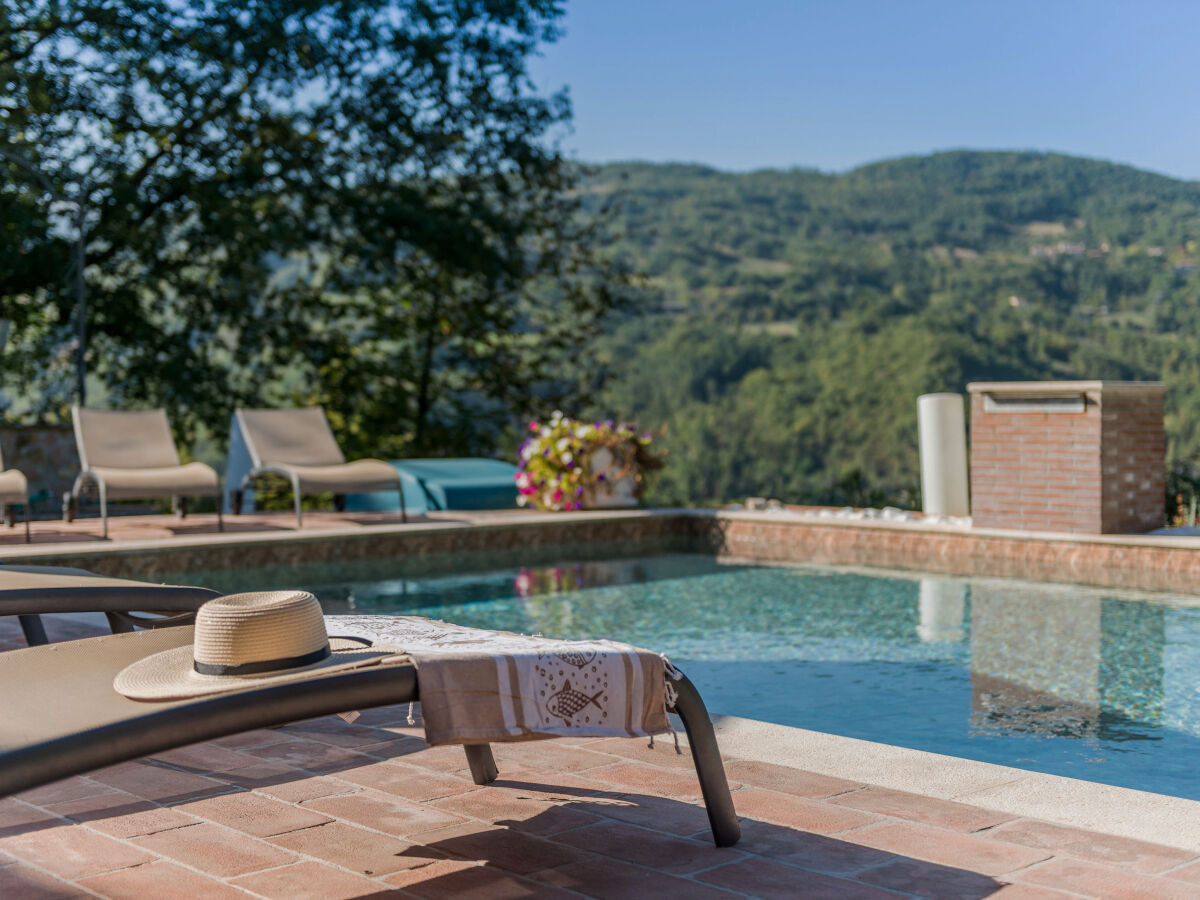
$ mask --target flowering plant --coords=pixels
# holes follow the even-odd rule
[[[531,435],[520,447],[521,465],[515,477],[519,493],[518,504],[545,510],[573,510],[582,508],[599,485],[629,476],[635,480],[634,496],[640,498],[643,485],[643,472],[662,467],[662,454],[649,450],[654,436],[627,424],[615,425],[612,420],[587,422],[567,418],[559,411],[555,411],[548,423],[530,422]],[[593,471],[590,461],[593,454],[603,448],[609,451],[613,462],[601,471]]]

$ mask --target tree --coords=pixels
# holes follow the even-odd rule
[[[6,222],[40,258],[57,254],[71,237],[52,204],[56,193],[86,204],[87,358],[115,404],[165,404],[186,418],[221,425],[233,404],[320,400],[331,404],[349,434],[429,447],[450,435],[462,446],[486,443],[517,399],[530,396],[551,371],[554,355],[581,346],[618,299],[592,223],[579,219],[578,172],[561,157],[550,138],[571,114],[565,95],[539,96],[527,75],[526,60],[542,42],[555,40],[559,0],[265,0],[236,4],[147,0],[17,0],[0,12],[0,197],[27,212]],[[9,370],[37,388],[35,414],[55,414],[66,398],[61,372],[45,364],[71,348],[74,299],[60,275],[25,265],[27,277],[0,283],[0,299],[26,366]],[[10,242],[0,252],[4,275],[26,263]],[[477,428],[470,408],[483,406],[487,427]]]

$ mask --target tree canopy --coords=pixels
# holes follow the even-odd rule
[[[27,416],[54,418],[70,398],[76,297],[65,274],[72,242],[85,232],[88,366],[114,405],[167,405],[189,423],[221,423],[235,403],[327,402],[344,434],[427,449],[446,439],[462,450],[493,444],[506,419],[532,398],[577,388],[562,362],[598,331],[603,315],[620,300],[622,278],[599,251],[596,218],[583,219],[573,188],[579,173],[557,151],[553,135],[571,116],[566,95],[539,95],[527,74],[527,59],[543,43],[557,38],[559,0],[264,0],[234,4],[148,0],[15,0],[0,11],[0,230],[0,310],[14,324],[3,377],[31,401]]]

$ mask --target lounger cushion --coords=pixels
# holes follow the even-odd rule
[[[238,409],[235,414],[255,465],[286,464],[296,466],[335,466],[344,463],[345,459],[333,435],[322,407],[294,409]]]
[[[83,468],[113,467],[128,469],[178,467],[180,462],[165,410],[99,410],[75,407],[73,411],[77,441]]]
[[[339,493],[354,491],[399,490],[399,473],[389,463],[376,459],[364,459],[338,465],[318,466],[286,465],[275,464],[273,468],[295,473],[299,480],[302,493],[332,491]]]
[[[23,473],[15,469],[0,472],[0,503],[11,504],[15,503],[22,504],[27,503],[27,481]]]
[[[185,465],[130,469],[109,467],[93,467],[90,471],[105,481],[108,499],[137,498],[172,495],[181,496],[215,495],[219,492],[219,480],[214,468],[202,463],[193,462]]]

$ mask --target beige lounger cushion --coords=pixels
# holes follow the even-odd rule
[[[137,411],[100,410],[75,407],[73,411],[76,424],[76,435],[83,468],[107,468],[132,469],[180,467],[180,462],[165,410],[160,409]]]
[[[84,570],[54,567],[26,566],[0,566],[0,615],[35,614],[61,612],[132,611],[188,612],[197,610],[204,602],[218,596],[217,592],[201,587],[166,585],[95,575]]]
[[[27,481],[23,473],[15,469],[0,472],[0,503],[11,504],[23,504],[27,502]]]
[[[303,492],[333,491],[338,492],[383,490],[398,490],[399,476],[397,470],[384,461],[375,459],[364,459],[338,465],[319,466],[286,465],[278,467],[296,474]]]
[[[201,495],[214,495],[220,492],[217,473],[210,466],[196,461],[182,466],[131,469],[95,466],[89,470],[105,482],[108,499],[135,498],[164,495],[192,496]]]

